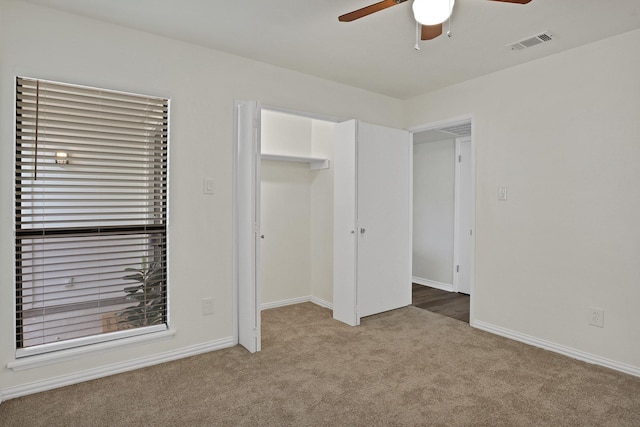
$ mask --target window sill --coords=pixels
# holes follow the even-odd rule
[[[162,331],[113,340],[85,346],[56,351],[54,352],[30,356],[17,359],[7,364],[7,368],[16,371],[22,371],[52,364],[64,362],[86,356],[91,354],[100,353],[112,349],[119,348],[160,341],[172,338],[176,332],[174,329],[166,329]]]

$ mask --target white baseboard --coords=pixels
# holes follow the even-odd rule
[[[455,292],[452,284],[448,284],[430,280],[414,276],[412,278],[412,282],[420,285],[427,286],[438,289],[451,292]]]
[[[325,300],[318,298],[314,296],[311,296],[310,302],[311,302],[317,305],[328,309],[333,310],[333,304]]]
[[[0,389],[0,402],[19,397],[48,390],[108,376],[133,370],[154,365],[234,346],[236,343],[233,337],[228,337],[167,352],[152,355],[123,362],[112,364],[98,368],[83,371],[22,385]]]
[[[297,304],[306,302],[310,302],[310,296],[303,296],[305,297],[300,297],[284,300],[266,303],[261,304],[260,309],[263,310],[280,307]]]
[[[469,324],[473,327],[498,335],[540,348],[564,355],[574,359],[602,366],[634,376],[640,377],[640,368],[615,361],[551,342],[504,328],[480,321],[473,321]]]
[[[23,396],[83,382],[133,370],[217,350],[231,347],[237,344],[232,337],[221,339],[176,350],[153,355],[83,371],[18,386],[0,388],[0,403],[7,400]],[[263,304],[261,310],[306,302],[311,302],[322,307],[333,309],[333,304],[314,296],[306,296],[287,300]]]
[[[284,300],[261,304],[260,309],[263,310],[280,307],[297,304],[308,302],[311,302],[322,307],[333,309],[333,305],[326,301],[311,295],[308,296],[300,297]]]
[[[0,389],[0,403],[7,400],[82,382],[104,377],[137,369],[226,348],[236,345],[233,337],[229,337],[172,351],[144,357],[93,369],[18,386]],[[488,332],[564,355],[575,359],[599,365],[634,376],[640,377],[640,368],[611,360],[557,344],[531,336],[480,321],[472,321],[471,326]],[[311,297],[298,298],[269,304],[270,308],[306,302],[310,302],[326,308],[332,309],[332,304],[318,298]]]
[[[172,338],[175,334],[175,330],[171,329],[166,329],[160,331],[111,340],[78,347],[64,349],[56,351],[19,358],[7,364],[7,367],[15,371],[21,371],[76,359],[95,353],[102,353],[106,351],[113,350],[143,343],[150,343]]]

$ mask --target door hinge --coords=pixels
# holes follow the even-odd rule
[[[458,157],[458,162],[461,163],[462,156],[460,154]]]
[[[456,268],[456,272],[459,273],[459,267],[461,266],[457,265]]]

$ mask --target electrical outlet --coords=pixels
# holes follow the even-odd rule
[[[214,302],[213,298],[205,298],[203,299],[202,300],[202,315],[210,315],[214,314]]]
[[[588,311],[589,315],[589,325],[590,325],[602,328],[604,327],[604,309],[599,308],[595,307],[589,307]]]

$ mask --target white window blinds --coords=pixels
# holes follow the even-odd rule
[[[166,324],[167,290],[166,276],[167,245],[166,241],[168,149],[168,100],[164,99],[18,77],[16,83],[16,169],[15,173],[16,263],[16,341],[18,349],[41,346],[46,350],[51,344],[66,341],[71,346],[81,338],[130,329]]]

